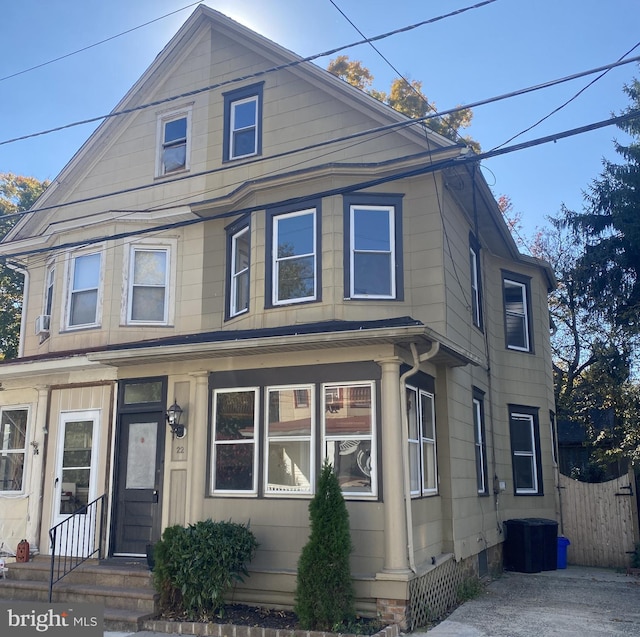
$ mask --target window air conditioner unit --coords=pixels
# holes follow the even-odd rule
[[[44,334],[48,334],[50,329],[50,315],[41,315],[37,317],[35,323],[35,331],[36,335]]]

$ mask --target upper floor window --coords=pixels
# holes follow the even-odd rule
[[[190,108],[163,114],[158,119],[158,153],[156,175],[160,176],[189,169],[191,112]]]
[[[514,485],[514,494],[519,495],[543,495],[538,410],[533,408],[510,405],[509,410],[510,433],[512,456],[512,466]]]
[[[165,324],[167,320],[168,282],[168,248],[153,249],[137,246],[131,246],[128,303],[128,321],[134,323],[160,323]]]
[[[484,393],[479,390],[474,388],[472,401],[473,407],[474,437],[475,447],[476,469],[477,488],[478,494],[485,495],[489,493],[488,488],[488,479],[487,454],[485,432]]]
[[[25,469],[26,449],[26,431],[28,420],[28,408],[0,408],[0,492],[14,492],[23,490],[23,481]]]
[[[531,336],[531,321],[529,297],[529,279],[508,273],[503,275],[503,287],[506,337],[506,348],[527,352],[532,351]]]
[[[279,214],[274,212],[271,216],[271,223],[268,231],[271,235],[271,278],[270,283],[271,293],[270,304],[274,306],[316,300],[318,286],[317,241],[317,216],[315,207],[308,209]]]
[[[482,306],[480,263],[480,251],[478,243],[473,236],[470,236],[470,246],[469,250],[470,258],[471,301],[471,311],[473,324],[477,327],[482,329],[483,325]]]
[[[224,151],[223,156],[224,160],[233,160],[257,155],[261,153],[262,103],[262,94],[263,84],[257,84],[224,94]]]
[[[227,267],[228,271],[228,318],[233,317],[248,311],[249,307],[250,237],[250,227],[246,222],[239,226],[234,226],[228,229],[228,238],[227,243],[229,259]]]
[[[401,202],[400,196],[363,195],[345,196],[345,246],[348,251],[345,255],[345,293],[348,298],[357,299],[402,299]]]
[[[43,309],[43,314],[49,316],[52,314],[54,289],[55,273],[55,266],[52,264],[47,267],[46,273]]]
[[[102,264],[102,252],[91,252],[71,256],[69,274],[67,313],[67,327],[88,327],[98,325],[101,300]]]

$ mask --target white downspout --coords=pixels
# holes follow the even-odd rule
[[[7,260],[6,264],[9,268],[23,275],[24,276],[23,293],[20,330],[18,352],[18,359],[24,356],[24,338],[26,327],[26,320],[27,316],[26,307],[29,291],[30,276],[28,271],[15,265],[10,263]]]
[[[410,347],[413,359],[413,364],[412,368],[401,375],[399,383],[400,391],[401,418],[402,428],[402,457],[404,484],[405,510],[407,533],[407,547],[410,567],[413,572],[417,572],[415,561],[414,551],[410,481],[408,449],[408,412],[406,398],[406,379],[417,372],[421,362],[425,361],[435,356],[438,352],[440,347],[440,343],[434,341],[428,351],[419,356],[417,351],[417,347],[415,343],[410,343]]]

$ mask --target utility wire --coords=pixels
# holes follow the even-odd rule
[[[269,73],[293,67],[323,57],[329,56],[344,50],[379,40],[454,16],[492,3],[498,0],[485,0],[485,1],[432,18],[363,40],[329,50],[260,71],[236,78],[217,83],[181,94],[158,100],[120,111],[113,111],[109,114],[101,115],[49,129],[1,141],[0,146],[56,132],[77,126],[96,122],[142,110],[185,98],[190,97],[235,83],[264,76]]]
[[[293,205],[315,199],[338,195],[361,190],[403,179],[414,177],[456,166],[467,164],[491,157],[498,156],[566,138],[608,126],[615,125],[640,117],[640,108],[621,115],[580,127],[561,131],[554,134],[520,143],[512,146],[476,154],[470,153],[449,159],[367,181],[336,188],[311,195],[305,195],[267,204],[258,204],[245,208],[232,210],[206,217],[201,217],[103,236],[92,239],[86,239],[50,247],[34,248],[15,252],[1,256],[3,261],[36,254],[50,253],[71,248],[99,243],[109,240],[116,240],[184,227],[213,220],[239,216],[245,214],[262,211],[267,207]],[[214,200],[194,202],[200,206],[209,204]]]
[[[25,69],[21,70],[0,78],[0,82],[19,76],[81,53],[130,33],[194,6],[202,2],[199,0],[174,11],[127,30],[92,44],[50,60]]]

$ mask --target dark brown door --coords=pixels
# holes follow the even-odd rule
[[[156,542],[160,537],[161,503],[161,489],[162,485],[165,429],[164,414],[160,412],[121,414],[119,421],[118,440],[117,444],[114,518],[112,554],[116,556],[145,556],[147,544]]]

